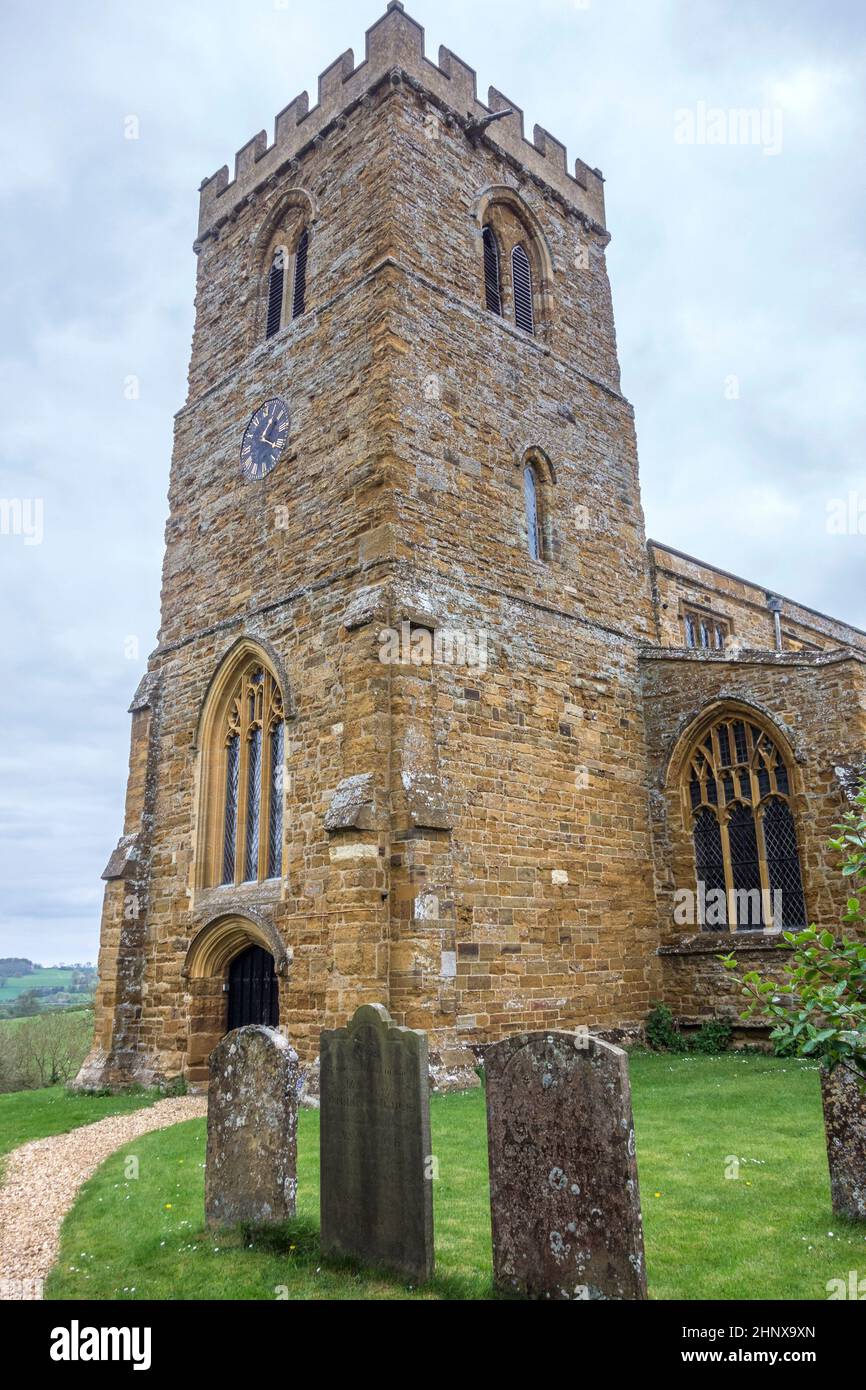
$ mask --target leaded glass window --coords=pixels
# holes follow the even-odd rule
[[[268,863],[267,875],[270,879],[281,875],[283,826],[283,800],[284,724],[280,719],[273,727],[271,732],[269,816]]]
[[[234,882],[235,873],[236,828],[237,824],[238,796],[239,754],[240,741],[237,733],[231,732],[227,740],[225,804],[223,846],[223,858],[222,883]]]
[[[781,921],[775,924],[785,929],[805,926],[806,920],[795,826],[788,801],[781,796],[771,796],[766,802],[763,819],[763,829],[766,852],[768,878],[771,892],[780,894],[781,906]]]
[[[794,816],[790,802],[791,772],[777,737],[747,717],[737,714],[726,714],[718,718],[698,739],[687,762],[684,783],[684,798],[694,846],[698,893],[723,893],[722,923],[733,929],[789,928],[806,925],[806,914]]]
[[[688,647],[709,650],[724,650],[726,640],[730,634],[730,625],[728,621],[710,613],[693,610],[685,610],[683,617],[686,643]]]
[[[222,826],[222,883],[253,882],[282,875],[284,718],[280,693],[276,680],[262,665],[252,662],[243,671],[228,702],[224,728],[226,774]]]

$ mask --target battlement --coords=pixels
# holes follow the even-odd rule
[[[603,181],[600,173],[577,159],[573,175],[569,172],[566,147],[537,124],[531,142],[525,137],[522,110],[491,86],[486,104],[478,100],[476,72],[445,47],[440,47],[438,66],[425,56],[423,27],[406,14],[399,0],[391,0],[386,13],[366,32],[364,60],[356,66],[352,49],[346,51],[318,77],[318,103],[310,109],[307,91],[302,92],[276,116],[273,144],[268,145],[266,131],[260,132],[237,152],[232,182],[226,165],[200,185],[199,237],[203,236],[220,220],[229,214],[260,184],[301,152],[345,111],[396,69],[415,81],[467,123],[510,108],[512,113],[485,127],[483,136],[557,191],[587,217],[604,227]]]

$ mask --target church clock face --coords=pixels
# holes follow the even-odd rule
[[[290,410],[282,398],[273,398],[264,402],[253,414],[245,430],[241,446],[240,457],[241,471],[247,479],[256,480],[264,477],[277,465],[285,449],[290,425]]]

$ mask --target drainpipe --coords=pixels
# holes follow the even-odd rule
[[[776,596],[767,594],[767,604],[769,611],[773,614],[775,639],[775,650],[778,652],[782,651],[782,638],[781,621],[782,599]]]

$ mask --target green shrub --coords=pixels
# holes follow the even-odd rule
[[[728,1049],[732,1031],[730,1025],[718,1020],[711,1020],[705,1023],[690,1037],[684,1036],[679,1029],[670,1008],[663,1004],[656,1004],[648,1015],[645,1025],[645,1033],[648,1045],[654,1050],[678,1053],[692,1052],[705,1055],[722,1053]]]
[[[729,1049],[732,1033],[731,1027],[728,1023],[718,1020],[710,1020],[701,1026],[694,1036],[689,1039],[689,1051],[706,1055],[721,1054]]]
[[[841,921],[862,935],[851,939],[813,926],[782,933],[782,941],[789,949],[781,969],[782,979],[753,970],[741,974],[742,993],[748,1001],[744,1017],[759,1015],[775,1021],[771,1035],[778,1055],[812,1057],[830,1071],[839,1066],[858,1079],[866,1091],[866,942],[861,938],[866,926],[866,783],[862,784],[854,800],[856,809],[845,813],[828,847],[842,857],[842,877],[847,880],[848,898]],[[736,972],[741,969],[734,950],[719,958],[726,969]]]
[[[671,1009],[663,1004],[655,1004],[647,1017],[645,1028],[645,1032],[648,1045],[655,1050],[666,1051],[683,1052],[687,1050],[687,1045],[676,1024]]]

